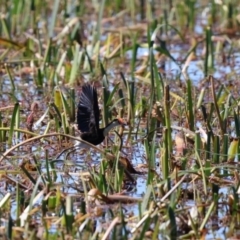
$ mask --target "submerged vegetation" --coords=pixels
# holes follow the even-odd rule
[[[239,187],[240,181],[239,153],[240,119],[239,97],[240,57],[240,5],[238,0],[201,1],[193,0],[150,1],[138,0],[123,1],[117,0],[85,1],[42,1],[38,0],[26,1],[15,0],[0,2],[1,19],[0,24],[0,152],[0,213],[0,239],[7,239],[228,239],[239,239],[240,217]],[[102,128],[117,116],[125,119],[129,126],[112,132],[102,145],[91,146],[90,150],[74,148],[75,143],[82,140],[76,126],[76,109],[82,85],[87,82],[93,84],[98,91],[101,112],[100,123]]]

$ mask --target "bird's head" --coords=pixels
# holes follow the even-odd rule
[[[119,118],[115,119],[105,127],[103,133],[105,137],[111,129],[118,126],[125,126],[127,125],[125,121],[123,119]]]
[[[117,126],[121,125],[119,126],[126,126],[127,125],[125,121],[121,118],[116,118],[118,119],[114,119],[111,124],[112,125]]]

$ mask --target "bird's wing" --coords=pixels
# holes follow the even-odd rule
[[[96,90],[93,86],[89,84],[86,84],[82,86],[82,91],[80,95],[80,99],[79,101],[77,113],[77,118],[78,128],[81,132],[85,132],[96,131],[96,133],[98,128],[99,130],[99,114],[100,114],[99,110],[97,94]]]

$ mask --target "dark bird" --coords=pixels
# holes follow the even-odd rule
[[[97,145],[103,142],[109,131],[113,128],[117,126],[122,126],[126,125],[123,120],[119,118],[115,119],[104,128],[99,128],[99,119],[100,113],[98,103],[97,91],[96,90],[92,85],[88,84],[84,84],[82,87],[82,91],[80,95],[80,99],[78,104],[77,115],[77,120],[78,128],[81,132],[81,136],[80,134],[81,139],[94,145]]]

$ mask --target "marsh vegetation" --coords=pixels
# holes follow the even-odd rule
[[[0,3],[0,171],[0,239],[204,239],[240,239],[240,220],[239,192],[240,175],[239,156],[240,119],[239,98],[240,54],[240,5],[237,0],[207,1],[188,0],[154,1],[135,0],[125,1],[118,0],[86,1],[82,0],[64,1],[35,0],[27,1],[13,0]],[[88,81],[97,88],[100,111],[100,125],[104,128],[113,118],[122,117],[129,125],[111,132],[108,138],[100,145],[85,149],[73,148],[80,135],[76,127],[76,110],[82,85]]]

